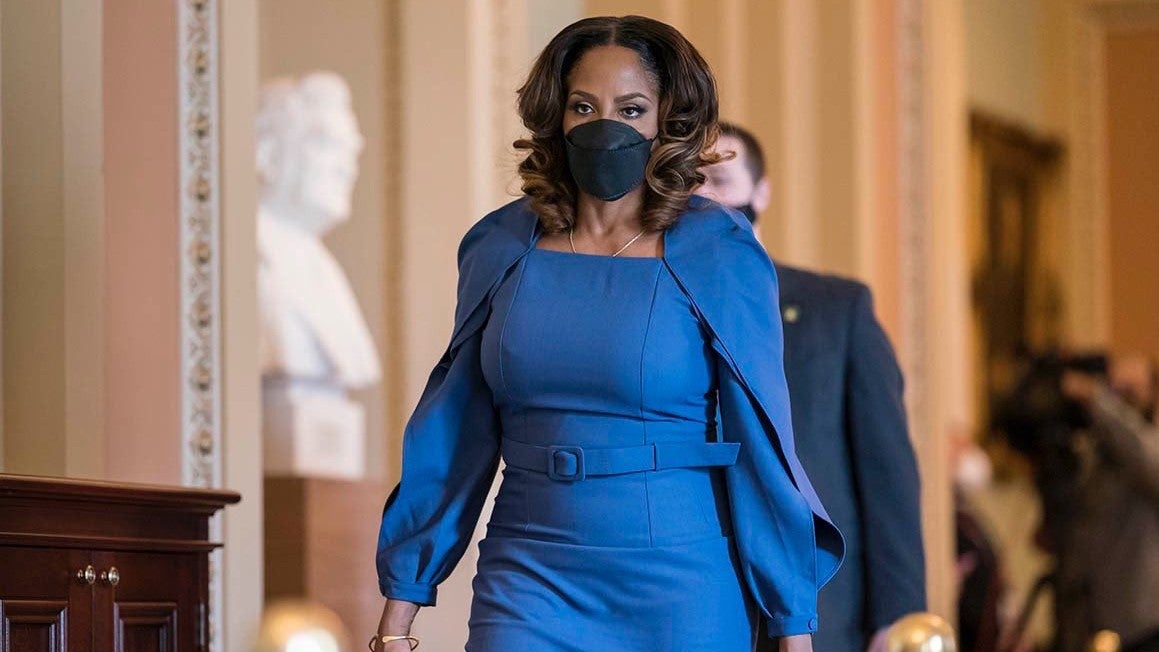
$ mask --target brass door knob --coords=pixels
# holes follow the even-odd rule
[[[95,582],[97,577],[96,572],[91,564],[76,572],[76,578],[81,584],[91,585]]]
[[[101,571],[100,580],[107,583],[111,586],[117,586],[120,580],[120,574],[118,569],[114,566],[105,571]]]

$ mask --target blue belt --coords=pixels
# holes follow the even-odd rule
[[[554,480],[565,481],[579,481],[588,476],[608,476],[666,469],[731,466],[735,463],[740,449],[740,443],[682,442],[668,442],[617,448],[587,448],[563,445],[540,446],[523,443],[504,437],[501,446],[502,456],[507,465],[526,470],[544,473]]]

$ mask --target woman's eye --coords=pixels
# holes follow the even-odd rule
[[[644,110],[637,106],[629,106],[622,108],[621,113],[627,118],[636,118],[643,114]]]
[[[585,102],[579,102],[572,105],[572,110],[580,115],[588,115],[594,111],[593,107],[589,104]]]

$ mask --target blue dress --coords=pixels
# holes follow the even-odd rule
[[[755,623],[730,543],[726,500],[717,466],[676,467],[587,477],[577,481],[553,479],[517,454],[533,447],[572,446],[592,451],[645,449],[656,443],[672,450],[705,451],[724,456],[723,464],[737,448],[715,442],[716,358],[689,301],[659,258],[615,258],[536,249],[529,253],[498,288],[482,338],[482,370],[499,415],[507,465],[479,557],[467,649],[472,652],[511,650],[605,650],[738,652],[752,650]],[[564,449],[562,462],[573,463]]]
[[[432,373],[404,435],[402,477],[383,510],[376,563],[382,595],[429,606],[467,547],[501,458],[505,475],[480,550],[470,621],[469,652],[617,650],[626,652],[751,651],[756,619],[762,618],[771,637],[816,632],[817,591],[838,569],[844,547],[795,455],[785,380],[775,271],[743,217],[694,197],[687,212],[664,235],[665,258],[615,258],[537,250],[538,221],[522,199],[482,219],[464,238],[459,257],[459,298],[451,343]]]

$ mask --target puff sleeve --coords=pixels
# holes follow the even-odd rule
[[[459,251],[460,280],[455,330],[451,343],[432,373],[404,432],[401,480],[384,504],[375,561],[382,595],[427,606],[436,603],[436,587],[449,576],[467,548],[498,467],[501,430],[491,391],[484,378],[480,358],[482,330],[489,312],[489,303],[483,295],[488,284],[478,284],[476,268],[494,253],[481,245],[491,224],[485,220],[467,234]]]
[[[469,543],[498,466],[499,430],[490,392],[482,376],[479,359],[480,333],[476,333],[464,342],[453,355],[447,353],[434,370],[404,433],[401,480],[385,503],[380,529],[376,560],[380,590],[384,596],[430,606],[436,602],[436,587],[450,575]]]

